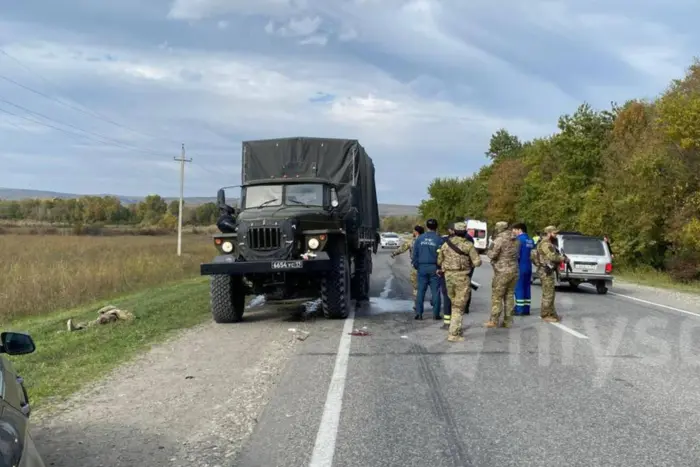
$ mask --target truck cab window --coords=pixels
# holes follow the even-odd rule
[[[282,185],[260,185],[258,186],[252,186],[245,188],[245,204],[244,208],[247,209],[254,208],[261,205],[268,206],[279,206],[282,202]]]
[[[300,204],[318,206],[323,206],[323,201],[324,187],[320,184],[290,184],[286,186],[286,204]]]

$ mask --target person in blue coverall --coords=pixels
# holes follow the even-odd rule
[[[433,309],[433,315],[435,320],[441,319],[440,314],[440,308],[441,302],[437,261],[437,253],[444,241],[437,233],[438,223],[435,219],[429,219],[426,223],[427,231],[416,238],[413,249],[412,258],[412,266],[417,272],[418,279],[416,303],[416,312],[415,319],[419,320],[423,319],[424,304],[425,296],[428,286],[430,287]]]
[[[519,316],[530,315],[532,266],[530,254],[535,245],[534,241],[528,236],[526,225],[522,223],[517,223],[512,226],[513,232],[519,242],[520,251],[519,268],[519,275],[515,290],[515,306],[514,315]]]
[[[443,316],[443,329],[448,329],[451,321],[451,302],[448,295],[444,279],[444,276],[439,276],[441,294],[444,305]],[[445,240],[454,235],[454,222],[448,228],[448,235],[441,237]],[[464,238],[468,241],[474,244],[474,239],[466,231]],[[470,293],[469,300],[466,305],[466,309],[465,313],[468,313],[468,310],[471,299],[471,295]],[[456,221],[460,223],[464,221]],[[473,269],[471,273],[473,275]]]

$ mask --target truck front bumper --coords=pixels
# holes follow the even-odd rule
[[[316,257],[307,259],[287,260],[240,261],[235,261],[234,257],[230,255],[223,255],[215,257],[211,263],[203,263],[200,267],[200,275],[240,275],[258,273],[309,273],[329,271],[332,267],[331,260],[326,252],[319,252]]]

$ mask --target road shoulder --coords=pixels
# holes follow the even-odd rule
[[[40,419],[33,429],[37,443],[47,464],[56,467],[96,465],[122,466],[133,465],[190,465],[194,462],[213,465],[226,463],[235,456],[257,423],[257,419],[297,342],[289,331],[290,323],[283,319],[274,319],[276,311],[265,309],[251,314],[251,321],[229,326],[206,324],[187,330],[132,362],[117,369],[107,377],[71,397],[62,407],[61,412]]]

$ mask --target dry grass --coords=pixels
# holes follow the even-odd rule
[[[45,236],[23,235],[0,235],[0,323],[6,323],[22,316],[39,315],[88,303],[190,277],[199,276],[199,264],[210,259],[216,254],[209,235],[183,235],[183,257],[176,256],[176,236],[116,236],[102,237],[51,235]]]

